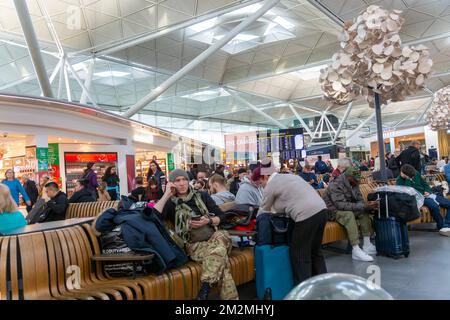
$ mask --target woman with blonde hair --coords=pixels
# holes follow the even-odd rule
[[[0,234],[4,232],[25,226],[27,223],[23,215],[18,209],[17,205],[15,201],[12,197],[9,189],[5,184],[0,184]]]
[[[46,192],[45,186],[49,181],[50,183],[50,176],[48,175],[43,175],[40,180],[39,189],[39,195],[38,199],[43,199],[47,202],[50,198],[48,196]]]
[[[101,202],[104,201],[111,201],[111,197],[109,191],[108,193],[107,187],[108,187],[106,182],[101,182],[98,188],[98,196],[99,196],[97,201]]]

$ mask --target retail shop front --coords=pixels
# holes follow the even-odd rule
[[[36,98],[8,95],[0,95],[0,174],[2,179],[7,169],[13,169],[17,177],[27,174],[38,183],[46,174],[70,195],[73,191],[74,181],[82,176],[88,162],[94,162],[94,169],[100,181],[109,166],[115,166],[120,178],[120,194],[128,194],[134,186],[135,176],[146,176],[150,162],[155,159],[166,174],[180,165],[180,157],[174,156],[175,151],[183,148],[181,141],[190,140],[156,128],[103,111],[75,104],[41,98]]]

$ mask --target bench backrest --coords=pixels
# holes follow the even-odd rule
[[[96,202],[76,203],[70,204],[66,212],[66,219],[75,218],[90,217],[94,217],[106,209],[111,208],[117,209],[118,207],[119,201],[98,201]]]

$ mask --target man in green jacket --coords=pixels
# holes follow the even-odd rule
[[[416,171],[414,167],[408,164],[404,164],[401,168],[400,174],[397,178],[396,183],[398,185],[412,187],[425,196],[424,206],[428,207],[433,218],[436,222],[440,234],[446,236],[450,236],[450,200],[438,195],[434,195],[431,188],[418,171]],[[447,208],[445,219],[440,215],[440,207]]]

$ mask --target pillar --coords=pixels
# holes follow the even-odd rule
[[[37,134],[39,135],[27,136],[26,141],[26,160],[29,164],[33,166],[36,174],[32,178],[38,183],[43,175],[48,175],[48,136],[43,134]]]
[[[437,144],[438,150],[438,154],[440,158],[446,156],[450,156],[450,135],[449,130],[440,130],[437,132],[438,140],[438,146]]]

